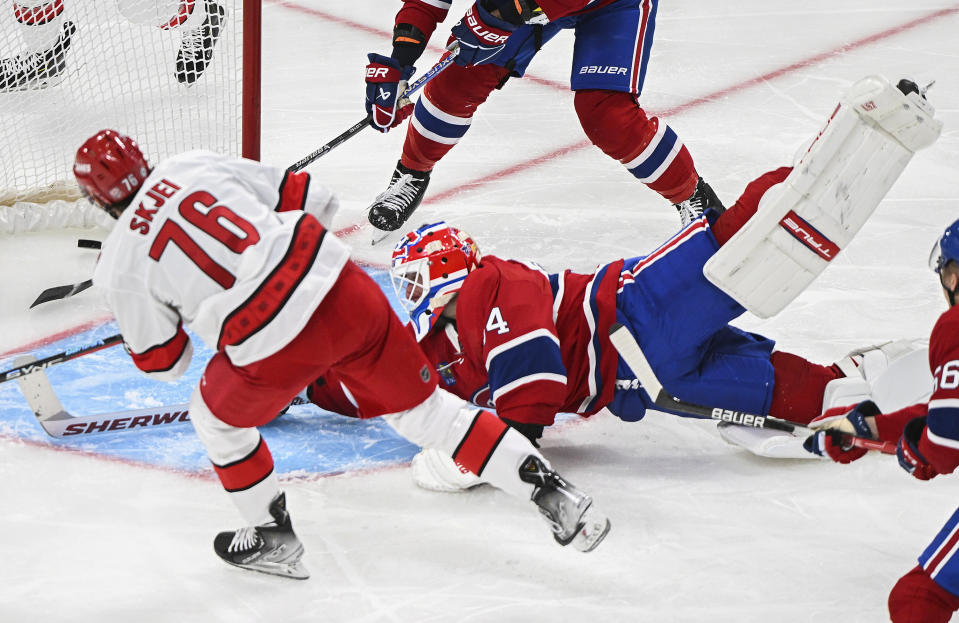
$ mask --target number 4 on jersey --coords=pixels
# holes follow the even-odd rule
[[[506,322],[503,318],[499,307],[494,307],[491,311],[485,329],[488,331],[496,331],[500,334],[505,334],[509,332],[509,328]]]

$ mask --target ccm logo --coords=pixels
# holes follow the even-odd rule
[[[711,413],[712,419],[717,420],[724,421],[747,426],[762,427],[765,420],[765,417],[724,409],[714,408]]]
[[[584,66],[580,68],[579,75],[590,74],[600,74],[623,75],[627,74],[627,67],[607,66]]]
[[[375,67],[371,66],[367,68],[366,77],[369,78],[382,77],[386,77],[390,69],[386,67]]]
[[[504,34],[500,34],[487,30],[486,26],[479,21],[473,12],[472,6],[466,16],[467,25],[474,35],[479,39],[495,45],[502,44],[508,39],[510,33]]]
[[[828,261],[833,260],[840,250],[838,246],[793,212],[791,210],[779,223],[794,237],[815,253]]]

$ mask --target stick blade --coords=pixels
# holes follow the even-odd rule
[[[43,369],[17,377],[17,381],[21,392],[43,428],[51,436],[58,437],[55,431],[56,427],[50,424],[70,418],[56,395],[44,370]],[[23,355],[13,361],[18,366],[24,366],[37,361],[36,357],[29,355]]]
[[[87,280],[76,284],[70,284],[51,288],[44,290],[30,306],[31,309],[41,304],[55,300],[59,300],[73,296],[91,287],[93,284],[92,280]]]

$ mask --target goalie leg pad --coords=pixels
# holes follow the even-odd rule
[[[757,316],[767,318],[779,312],[808,286],[852,239],[879,204],[917,150],[933,143],[941,132],[941,123],[933,117],[934,110],[916,94],[905,95],[883,78],[871,75],[850,88],[824,127],[787,178],[764,195],[757,212],[705,265],[704,272],[707,278]]]
[[[798,436],[791,433],[776,430],[737,425],[729,422],[718,422],[717,429],[721,438],[729,444],[742,448],[756,455],[771,458],[800,459],[818,459],[819,457],[807,451],[802,446],[805,436]]]
[[[927,401],[933,388],[933,381],[928,366],[928,348],[923,340],[899,340],[855,352],[845,359],[857,358],[858,368],[846,377],[829,382],[826,386],[823,398],[823,412],[833,408],[856,404],[867,399],[873,400],[882,412],[886,413]]]

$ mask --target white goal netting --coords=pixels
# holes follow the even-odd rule
[[[0,206],[79,197],[70,169],[78,145],[99,129],[112,128],[135,138],[151,162],[188,149],[204,148],[236,155],[242,154],[243,0],[0,0]]]

